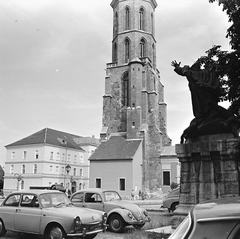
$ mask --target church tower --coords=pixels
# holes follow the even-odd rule
[[[107,140],[112,135],[118,135],[130,139],[142,139],[143,144],[143,157],[142,170],[143,174],[142,181],[143,188],[153,189],[158,183],[158,175],[157,168],[155,161],[159,159],[161,153],[162,147],[171,145],[171,141],[167,134],[166,123],[166,104],[164,101],[164,87],[160,80],[160,74],[156,66],[156,50],[155,27],[155,9],[157,6],[156,0],[113,0],[110,5],[113,9],[113,28],[112,51],[112,62],[107,64],[106,68],[105,87],[105,94],[103,97],[103,110],[101,140]]]

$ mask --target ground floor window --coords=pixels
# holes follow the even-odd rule
[[[119,190],[121,191],[125,191],[125,178],[120,178],[119,181]]]
[[[171,186],[170,185],[170,171],[163,171],[163,185]]]
[[[101,178],[96,178],[96,188],[101,188]]]

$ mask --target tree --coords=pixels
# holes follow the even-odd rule
[[[218,77],[219,77],[223,90],[220,99],[221,101],[225,100],[229,100],[230,104],[229,108],[236,116],[240,117],[240,55],[240,0],[209,0],[210,3],[217,2],[219,6],[222,5],[223,9],[227,13],[231,26],[227,29],[227,33],[226,37],[230,40],[231,52],[221,51],[221,46],[217,45],[206,51],[207,55],[200,57],[197,61],[203,64],[207,68],[211,68],[215,70]]]

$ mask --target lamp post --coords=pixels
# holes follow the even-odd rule
[[[71,170],[71,166],[69,164],[67,165],[66,165],[65,169],[67,173],[67,178],[68,178],[70,170]],[[68,181],[66,186],[67,194],[69,189],[68,186]]]

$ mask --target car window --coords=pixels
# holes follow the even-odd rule
[[[23,207],[39,207],[39,205],[38,200],[36,196],[31,194],[24,194],[22,197],[22,199],[20,205]]]
[[[72,198],[71,200],[73,203],[76,202],[80,203],[83,202],[84,193],[82,192],[75,194]]]
[[[15,194],[11,196],[5,201],[4,205],[7,206],[18,206],[19,204],[20,199],[20,195],[19,194]]]
[[[213,221],[201,222],[197,223],[196,228],[196,229],[192,235],[191,235],[193,239],[207,238],[205,239],[211,238],[224,239],[228,238],[229,235],[231,231],[232,231],[236,224],[236,221],[229,220],[227,221],[219,220],[221,221]]]
[[[106,191],[104,192],[105,198],[106,201],[121,200],[121,198],[117,192],[113,191]]]
[[[102,202],[101,196],[99,194],[95,193],[86,193],[85,196],[85,202],[91,202],[95,203],[98,202]]]

